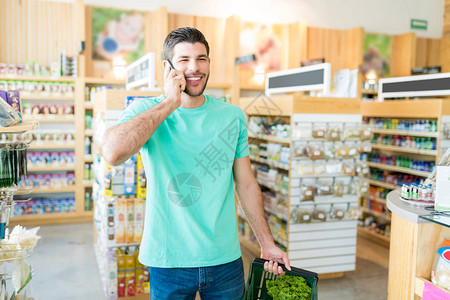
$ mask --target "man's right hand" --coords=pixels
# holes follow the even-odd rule
[[[181,104],[181,94],[185,89],[186,85],[186,81],[183,72],[173,69],[171,70],[167,62],[165,62],[165,71],[164,75],[165,81],[164,88],[166,97],[166,101],[169,101],[173,103],[176,110]]]

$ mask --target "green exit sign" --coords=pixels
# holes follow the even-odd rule
[[[428,24],[427,20],[413,19],[411,19],[411,21],[410,25],[411,29],[426,30],[427,30],[427,26]]]

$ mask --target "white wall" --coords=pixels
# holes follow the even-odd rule
[[[241,16],[242,20],[273,23],[290,23],[300,20],[305,20],[309,26],[339,29],[345,29],[362,26],[368,32],[395,34],[410,32],[410,18],[428,20],[428,31],[415,31],[420,37],[442,38],[444,7],[444,0],[227,0],[193,0],[189,1],[181,0],[85,0],[85,4],[143,10],[153,10],[161,6],[167,7],[168,12],[192,15],[227,17],[234,14]],[[73,2],[73,0],[53,0],[56,1]]]

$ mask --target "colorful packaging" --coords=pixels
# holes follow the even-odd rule
[[[106,286],[105,285],[106,290],[107,300],[112,300],[117,299],[118,287],[118,279],[117,274],[118,270],[118,264],[116,254],[113,250],[109,249],[106,255],[107,265],[107,267]]]
[[[136,292],[135,287],[135,270],[136,266],[135,261],[135,255],[133,249],[132,251],[133,247],[130,247],[130,252],[130,253],[126,255],[126,295],[129,296],[135,296]]]
[[[124,186],[124,192],[123,190],[124,195],[134,195],[135,193],[135,176],[134,178],[135,170],[135,165],[136,165],[134,156],[133,156],[124,163],[124,182],[123,180]]]
[[[105,166],[104,179],[104,196],[106,197],[110,197],[113,195],[112,190],[112,166],[108,165]]]
[[[144,214],[145,204],[143,199],[135,199],[134,202],[134,243],[140,243],[142,238],[144,223]]]
[[[126,232],[125,233],[125,242],[128,243],[133,243],[134,241],[134,199],[126,199],[126,211],[125,228]]]
[[[126,295],[126,257],[124,252],[121,248],[116,250],[117,264],[117,286],[118,284],[117,292],[117,296],[120,297],[125,297]]]
[[[138,157],[137,166],[137,198],[144,199],[146,199],[147,189],[147,181],[143,163],[141,155],[139,153]]]
[[[125,227],[127,208],[126,203],[126,199],[122,199],[120,198],[116,200],[115,215],[115,227],[116,243],[120,244],[121,243],[125,243]]]
[[[22,119],[22,111],[20,98],[19,91],[17,90],[11,90],[7,92],[8,103],[19,115],[20,119]],[[21,123],[22,121],[22,120],[18,122]]]
[[[144,289],[144,265],[141,264],[138,259],[139,253],[139,251],[136,251],[135,254],[135,260],[136,266],[135,270],[136,290],[136,294],[144,294],[145,290]]]
[[[115,209],[114,200],[115,199],[111,198],[107,200],[107,231],[108,239],[109,241],[113,241],[115,238]]]
[[[437,252],[437,255],[434,261],[433,265],[433,269],[431,275],[431,281],[435,284],[444,289],[450,290],[450,276],[449,278],[450,270],[450,240],[444,240]]]
[[[150,294],[150,275],[149,268],[148,266],[144,266],[144,270],[143,274],[144,278],[144,293],[148,294],[149,292]]]

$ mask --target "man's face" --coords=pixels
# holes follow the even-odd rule
[[[206,87],[207,82],[209,78],[210,66],[210,60],[207,54],[206,47],[201,43],[190,44],[192,43],[183,42],[176,44],[173,50],[173,55],[172,62],[176,70],[183,72],[186,80],[186,86],[185,93],[192,97],[196,97],[202,95]]]

